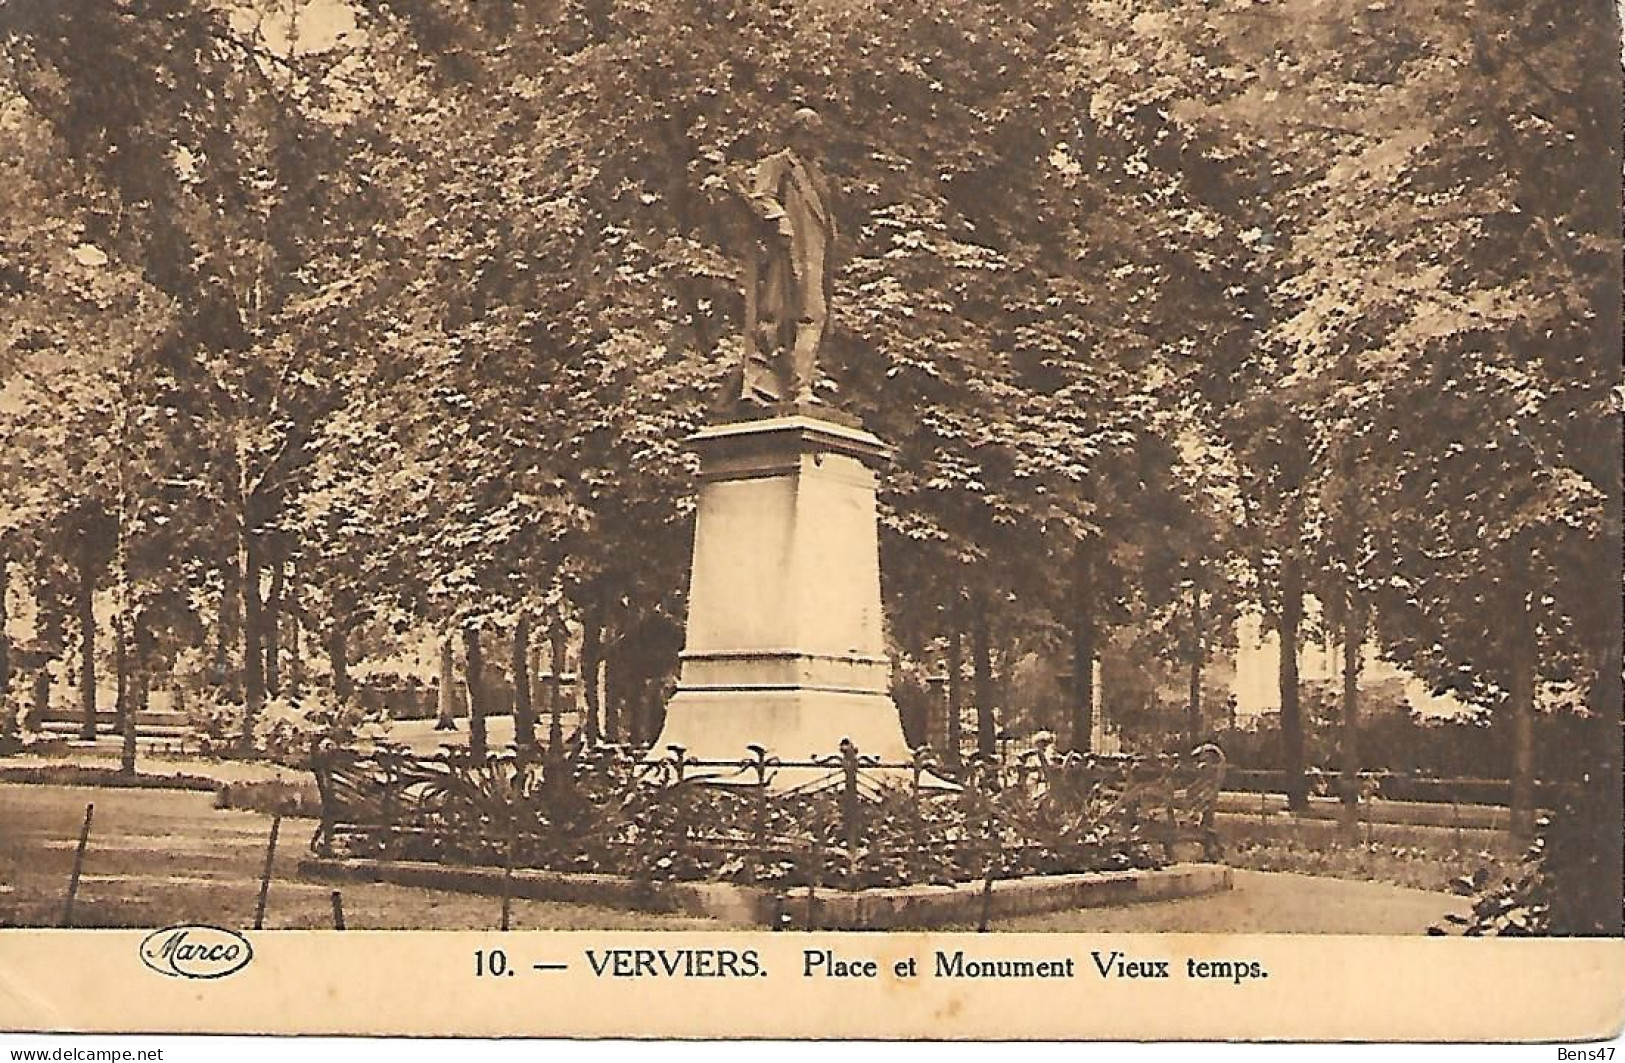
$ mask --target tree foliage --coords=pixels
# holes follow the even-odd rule
[[[1618,716],[1618,572],[1618,178],[1617,13],[1604,2],[1141,2],[747,3],[742,0],[354,3],[265,0],[225,8],[179,0],[13,0],[0,15],[0,468],[4,548],[53,556],[100,527],[131,608],[162,599],[177,642],[230,633],[254,714],[277,643],[273,574],[294,574],[286,607],[327,643],[336,679],[361,630],[501,631],[586,617],[626,697],[656,699],[681,630],[695,467],[682,439],[703,421],[740,355],[740,224],[728,185],[777,141],[795,106],[821,110],[843,238],[822,390],[897,449],[881,494],[890,632],[903,656],[930,657],[978,605],[1005,642],[1093,655],[1113,627],[1198,672],[1243,609],[1292,627],[1304,595],[1359,602],[1381,651],[1438,687],[1515,720],[1541,709]]]

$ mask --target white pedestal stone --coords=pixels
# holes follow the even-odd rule
[[[686,628],[678,688],[667,707],[665,725],[649,756],[667,756],[674,745],[692,759],[743,761],[754,744],[785,761],[836,757],[842,738],[855,742],[861,756],[895,764],[911,760],[897,708],[889,695],[889,663],[883,640],[875,496],[877,467],[889,456],[884,443],[866,431],[809,416],[797,415],[708,427],[690,439],[701,453],[702,467]],[[783,770],[777,787],[801,786],[827,776],[828,772]]]

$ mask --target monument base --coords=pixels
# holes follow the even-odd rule
[[[890,664],[883,639],[875,497],[877,467],[889,454],[883,443],[860,427],[801,413],[711,426],[691,437],[701,456],[701,478],[681,673],[650,759],[664,758],[679,746],[687,759],[739,764],[753,757],[752,746],[782,761],[829,761],[837,779],[842,741],[856,744],[860,756],[892,767],[865,770],[867,781],[912,782],[912,758],[889,687]],[[774,789],[817,785],[831,774],[817,767],[778,768]],[[755,782],[755,774],[697,768],[720,781]]]
[[[860,787],[871,795],[881,786],[912,786],[914,772],[902,767],[913,760],[890,696],[864,693],[801,689],[766,692],[746,689],[679,691],[668,704],[666,724],[650,758],[672,755],[673,747],[682,748],[685,759],[728,762],[726,767],[713,766],[688,769],[686,777],[702,777],[719,784],[755,785],[762,780],[753,766],[752,745],[761,747],[769,756],[792,765],[771,767],[767,781],[773,790],[818,789],[842,782],[840,745],[849,739],[863,761],[873,760],[886,767],[863,767]],[[922,775],[921,785],[937,788],[944,784],[933,776]]]

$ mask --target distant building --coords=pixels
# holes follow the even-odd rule
[[[1279,679],[1279,636],[1273,631],[1264,631],[1260,617],[1247,614],[1238,621],[1233,686],[1238,726],[1254,727],[1261,716],[1280,712]],[[1424,681],[1381,657],[1374,646],[1367,643],[1362,652],[1361,687],[1398,680],[1404,684],[1405,699],[1416,712],[1424,716],[1446,717],[1463,715],[1471,711],[1469,706],[1450,695],[1435,696]],[[1300,645],[1299,682],[1340,682],[1341,673],[1341,648],[1334,642],[1305,641]],[[1312,598],[1305,600],[1305,613],[1314,616],[1320,607]]]

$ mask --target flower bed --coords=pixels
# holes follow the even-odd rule
[[[505,757],[476,760],[383,753],[369,757],[330,753],[318,762],[317,778],[324,797],[324,823],[316,844],[320,855],[354,859],[423,861],[621,875],[644,880],[733,882],[777,887],[816,886],[850,890],[1071,873],[1157,868],[1169,861],[1168,841],[1107,786],[1000,785],[993,772],[973,772],[958,791],[939,792],[917,787],[840,786],[814,792],[776,792],[769,786],[714,786],[691,780],[675,782],[625,749],[601,746],[558,760],[550,769]]]

